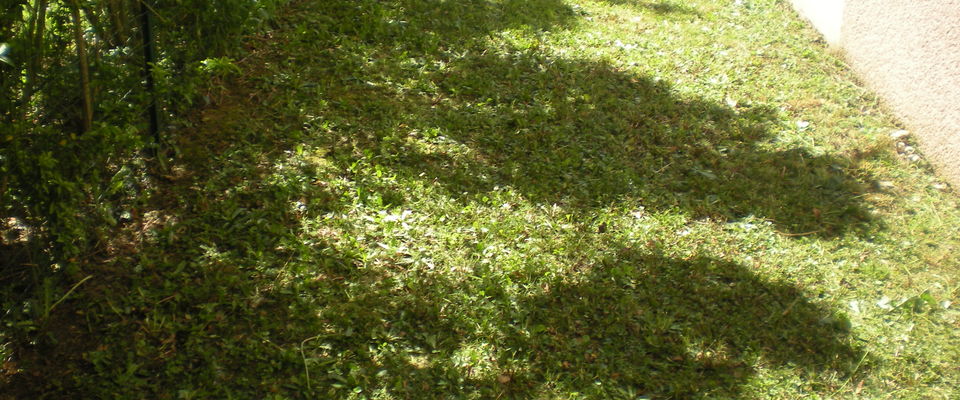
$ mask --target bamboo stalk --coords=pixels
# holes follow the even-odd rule
[[[115,46],[125,45],[128,38],[127,29],[125,23],[125,18],[128,14],[125,0],[108,0],[103,2],[102,6],[105,10],[105,12],[110,21],[110,32],[111,40]]]
[[[70,9],[74,23],[74,38],[76,43],[80,69],[83,112],[83,133],[92,129],[93,113],[92,95],[90,88],[89,66],[86,51],[86,41],[83,36],[82,25],[82,20],[80,16],[80,6],[78,0],[72,0],[70,3]]]
[[[31,46],[31,54],[27,66],[25,86],[21,102],[23,106],[27,105],[32,97],[37,80],[37,76],[42,66],[42,61],[44,54],[43,49],[43,37],[45,29],[46,12],[48,5],[48,0],[35,0],[34,4],[34,8],[31,16],[29,38]]]

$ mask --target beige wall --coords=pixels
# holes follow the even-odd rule
[[[921,151],[955,187],[960,187],[960,0],[846,0],[839,12],[831,0],[792,0],[800,13],[813,21],[815,26],[831,26],[826,21],[836,21],[839,13],[840,35],[836,45],[843,49],[851,66],[871,88],[875,90],[906,124],[920,144]]]
[[[844,11],[846,0],[790,0],[797,11],[811,22],[822,34],[827,42],[832,45],[839,45]]]

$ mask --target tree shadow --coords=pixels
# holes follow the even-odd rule
[[[666,0],[656,1],[630,0],[602,0],[603,2],[618,5],[627,5],[648,10],[660,15],[676,14],[677,15],[687,15],[699,17],[702,14],[694,8],[678,2]]]
[[[639,393],[668,398],[719,397],[736,396],[741,385],[749,380],[758,365],[775,368],[792,368],[809,378],[820,374],[848,376],[862,359],[863,352],[850,345],[849,323],[843,315],[809,301],[806,294],[789,283],[766,281],[740,265],[706,258],[679,260],[624,251],[618,258],[594,267],[584,280],[574,282],[556,281],[545,294],[520,302],[529,312],[525,327],[530,333],[513,345],[525,350],[539,368],[570,376],[584,388],[600,378],[611,394]]]
[[[306,352],[350,359],[331,368],[332,360],[313,359],[310,367],[329,371],[312,383],[317,387],[361,387],[371,391],[382,390],[401,398],[499,397],[526,398],[575,393],[594,398],[653,398],[736,397],[761,366],[805,377],[813,391],[838,390],[823,381],[838,381],[864,372],[864,352],[851,344],[846,317],[807,299],[808,294],[785,282],[766,281],[740,265],[706,258],[679,260],[626,250],[616,258],[595,266],[580,279],[567,275],[541,281],[531,295],[516,296],[498,288],[495,279],[452,281],[438,275],[422,274],[415,284],[378,291],[394,281],[353,292],[346,303],[328,305],[328,325],[327,333],[306,345]],[[479,302],[464,293],[485,293]]]
[[[309,246],[275,242],[283,233],[264,229],[255,221],[294,219],[284,202],[256,203],[271,187],[231,193],[237,204],[222,201],[214,188],[196,200],[197,227],[227,225],[230,229],[208,239],[222,251],[236,251],[252,265],[224,266],[212,259],[182,280],[184,284],[203,284],[207,295],[180,300],[167,314],[189,313],[210,323],[217,338],[233,338],[227,343],[207,337],[204,329],[183,334],[176,362],[204,370],[238,370],[211,377],[224,382],[260,374],[274,378],[279,391],[294,397],[343,396],[352,390],[385,392],[399,398],[534,397],[539,393],[591,393],[601,397],[628,397],[632,394],[680,398],[698,395],[735,396],[760,366],[793,370],[813,376],[852,373],[863,356],[849,341],[843,316],[807,299],[808,294],[785,282],[766,281],[741,265],[704,257],[681,260],[627,249],[588,270],[546,278],[514,276],[539,287],[517,297],[502,287],[504,271],[487,271],[460,278],[404,266],[391,266],[392,272],[363,269],[359,258],[318,239]],[[752,215],[769,219],[787,233],[841,234],[867,220],[858,196],[862,188],[846,171],[849,161],[800,149],[783,150],[770,142],[778,128],[773,111],[762,107],[733,108],[677,93],[667,84],[600,62],[559,57],[534,48],[497,53],[472,40],[497,30],[528,27],[543,29],[569,22],[522,9],[513,18],[488,2],[399,1],[380,9],[371,2],[345,3],[327,18],[357,18],[325,53],[304,55],[298,62],[308,64],[315,57],[326,57],[332,72],[287,80],[296,88],[317,88],[314,97],[302,95],[292,109],[304,110],[290,126],[302,126],[312,145],[329,145],[329,157],[348,179],[351,167],[362,160],[407,179],[437,183],[452,198],[467,202],[501,185],[512,188],[532,203],[557,204],[571,211],[586,211],[634,199],[654,211],[679,209],[696,217],[731,219]],[[299,143],[292,137],[260,138],[264,160],[247,160],[252,165],[272,165]],[[256,306],[206,310],[203,304],[253,301],[255,292],[261,297]],[[280,270],[283,258],[292,260],[283,271],[298,278],[289,280],[265,274],[257,262]],[[569,10],[558,1],[545,1],[546,8],[564,16]],[[239,382],[256,394],[265,392],[253,382]],[[225,351],[202,351],[217,342]],[[390,206],[400,206],[405,198],[401,193]],[[506,6],[531,7],[518,0]],[[245,321],[246,326],[230,326],[229,321]],[[336,211],[335,193],[327,206]],[[315,177],[298,172],[306,183]]]
[[[440,0],[399,0],[383,1],[364,0],[351,2],[329,2],[312,6],[321,18],[310,22],[319,36],[347,38],[377,45],[399,46],[406,49],[432,50],[484,36],[505,29],[526,29],[541,31],[564,26],[576,22],[577,12],[562,0],[504,0],[495,2],[487,0],[446,1]],[[342,21],[355,21],[351,24],[346,24]]]
[[[736,397],[760,368],[803,376],[814,392],[838,389],[817,384],[864,372],[862,350],[851,345],[845,316],[809,299],[812,295],[788,283],[763,279],[743,265],[702,257],[678,259],[624,247],[603,261],[548,275],[532,266],[511,272],[489,266],[463,276],[399,264],[386,269],[366,268],[360,257],[321,239],[292,241],[279,231],[295,228],[295,216],[284,201],[260,203],[274,188],[268,186],[224,194],[198,193],[195,199],[221,196],[220,201],[177,215],[186,225],[171,221],[157,228],[157,236],[172,241],[163,246],[141,248],[140,262],[126,261],[119,265],[136,265],[133,271],[116,273],[82,288],[77,299],[63,303],[54,320],[63,325],[17,351],[21,370],[7,385],[21,399],[53,395],[85,397],[108,392],[117,397],[229,396],[302,398],[343,397],[349,393],[386,394],[399,398],[525,398],[576,393],[595,398],[661,398]],[[527,287],[520,293],[503,285],[511,279]],[[265,219],[288,221],[280,224],[257,223]],[[57,354],[56,362],[41,356]]]
[[[444,69],[433,71],[419,69],[415,78],[407,74],[403,63],[389,66],[390,58],[381,60],[377,71],[398,71],[385,80],[414,80],[415,89],[398,89],[383,85],[345,83],[328,91],[335,105],[330,110],[331,120],[360,121],[380,129],[364,131],[336,150],[345,153],[374,155],[377,161],[401,174],[441,183],[452,197],[468,199],[499,187],[510,187],[532,202],[560,205],[583,210],[632,199],[653,210],[682,209],[694,217],[733,220],[750,215],[768,219],[785,233],[833,236],[866,226],[869,218],[859,199],[866,188],[846,172],[854,166],[850,160],[826,154],[815,154],[803,148],[781,148],[774,143],[778,130],[791,129],[778,125],[775,111],[761,106],[730,107],[676,92],[668,84],[600,62],[565,58],[535,50],[517,50],[507,55],[465,51],[452,59],[443,59]],[[356,162],[355,155],[340,159],[344,164]]]
[[[223,124],[210,120],[190,138],[194,147],[185,147],[163,181],[154,182],[153,192],[128,218],[109,230],[115,237],[108,247],[67,274],[61,271],[42,282],[52,299],[36,298],[25,287],[31,284],[20,269],[0,268],[0,273],[17,272],[15,276],[2,276],[0,289],[7,293],[23,287],[22,297],[3,303],[11,320],[0,327],[4,360],[0,376],[0,399],[15,398],[222,398],[232,396],[266,398],[290,387],[305,386],[304,361],[297,349],[302,341],[322,330],[325,323],[316,312],[329,306],[311,293],[328,293],[378,278],[358,271],[356,258],[335,249],[325,241],[297,237],[304,215],[290,204],[306,195],[314,198],[310,205],[318,212],[336,210],[335,196],[308,180],[314,172],[309,166],[292,165],[283,171],[263,167],[290,155],[269,146],[288,147],[262,136],[258,142],[235,134],[243,130],[206,135],[238,121],[237,109],[232,109],[219,117],[232,118]],[[53,291],[54,283],[85,275],[91,277],[65,295]],[[30,310],[58,301],[42,319],[31,316]]]
[[[849,373],[860,352],[847,344],[841,316],[806,299],[806,294],[786,283],[765,281],[742,266],[708,258],[681,260],[627,250],[582,274],[523,278],[541,287],[517,298],[501,287],[503,270],[460,279],[393,265],[394,273],[364,269],[359,257],[320,238],[295,236],[302,217],[291,205],[305,197],[316,212],[339,211],[339,195],[314,182],[320,176],[303,167],[278,176],[273,166],[288,157],[304,137],[287,133],[298,128],[314,136],[317,111],[342,137],[309,139],[330,142],[330,157],[342,172],[363,158],[403,177],[438,183],[450,197],[466,202],[498,186],[509,186],[533,203],[558,204],[572,211],[587,211],[631,199],[652,210],[679,209],[697,217],[732,219],[753,215],[773,220],[785,232],[837,235],[864,222],[859,183],[845,173],[847,160],[801,150],[780,150],[768,143],[775,127],[772,111],[761,107],[731,108],[676,93],[667,84],[600,62],[557,57],[536,48],[495,54],[480,43],[485,35],[506,29],[547,29],[575,22],[575,13],[560,0],[520,1],[374,1],[317,3],[328,8],[316,30],[287,40],[330,40],[329,50],[292,60],[305,64],[326,56],[335,74],[299,77],[294,62],[271,90],[302,93],[290,107],[300,114],[277,117],[278,128],[244,129],[245,108],[271,109],[274,104],[238,104],[233,112],[203,120],[206,128],[184,139],[183,176],[173,176],[154,194],[150,212],[134,216],[116,235],[137,240],[111,259],[85,264],[96,276],[58,306],[54,315],[65,329],[45,332],[14,349],[21,369],[6,386],[22,388],[24,398],[55,394],[76,398],[111,392],[114,397],[343,397],[356,388],[386,391],[402,398],[438,398],[465,395],[525,397],[538,393],[581,391],[611,397],[643,394],[681,398],[701,393],[736,394],[761,363],[817,373]],[[272,131],[269,135],[237,136],[234,131]]]

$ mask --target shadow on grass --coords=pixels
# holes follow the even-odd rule
[[[685,15],[700,16],[700,14],[696,9],[675,1],[668,1],[664,0],[658,1],[628,0],[602,0],[602,2],[618,5],[627,5],[648,10],[660,15],[666,15],[670,14]]]
[[[281,133],[258,135],[265,131],[287,129],[299,116],[280,115],[275,127],[256,126],[253,136],[245,122],[251,116],[233,111],[200,116],[203,127],[180,143],[183,154],[173,172],[165,172],[159,181],[149,183],[155,193],[148,205],[139,204],[132,217],[115,228],[104,227],[114,240],[70,274],[44,267],[41,278],[29,276],[38,266],[23,266],[20,246],[0,247],[5,257],[0,274],[0,293],[5,294],[0,329],[0,398],[75,398],[94,397],[165,398],[237,393],[256,393],[262,398],[282,389],[283,384],[296,384],[304,363],[295,346],[321,324],[315,314],[318,303],[304,303],[302,294],[285,284],[288,263],[316,262],[314,267],[340,281],[346,279],[322,268],[353,268],[355,260],[338,252],[324,250],[324,244],[308,240],[309,245],[289,238],[297,229],[297,217],[288,207],[313,183],[299,180],[280,184],[267,182],[270,167],[296,145],[296,140]],[[277,23],[290,35],[282,43],[312,42],[323,45],[342,40],[352,46],[400,44],[410,51],[426,49],[433,51],[452,42],[463,42],[503,29],[541,30],[571,22],[576,14],[560,0],[452,1],[429,0],[377,1],[323,1],[299,5],[318,7]],[[67,297],[43,320],[36,318],[37,308],[53,303],[84,276],[94,276]],[[335,208],[337,194],[314,190],[310,193],[325,199],[310,202],[312,206]],[[268,375],[273,383],[250,379]]]
[[[576,21],[577,12],[561,0],[503,0],[499,1],[479,0],[454,1],[432,0],[398,0],[384,1],[362,0],[351,2],[338,1],[306,7],[316,14],[310,22],[310,28],[305,28],[298,36],[308,33],[338,40],[352,40],[378,45],[400,46],[397,50],[414,48],[421,50],[432,50],[486,36],[504,29],[529,29],[535,31],[543,31],[568,25]]]
[[[324,243],[288,247],[277,254],[257,256],[244,250],[247,242],[260,240],[271,231],[250,225],[215,244],[226,257],[220,260],[193,242],[210,240],[203,232],[184,231],[185,239],[174,244],[189,258],[164,257],[150,250],[151,261],[138,264],[143,271],[115,280],[116,284],[137,289],[124,293],[102,286],[85,294],[85,305],[69,307],[87,316],[40,338],[35,345],[44,355],[66,343],[84,349],[81,354],[61,354],[54,367],[48,360],[34,359],[9,385],[23,398],[50,395],[92,396],[109,394],[117,398],[242,397],[308,398],[387,394],[400,398],[496,398],[564,397],[574,393],[593,398],[635,398],[643,394],[655,398],[736,397],[760,365],[806,379],[812,392],[837,390],[817,384],[854,373],[863,354],[850,344],[845,317],[806,299],[810,296],[787,283],[763,280],[744,266],[706,258],[676,259],[625,249],[613,258],[572,274],[546,276],[488,269],[457,280],[433,272],[414,269],[397,273],[358,268],[362,263]],[[517,296],[503,287],[507,276],[532,288]],[[70,331],[96,340],[85,344],[56,334]],[[283,240],[260,244],[287,247]]]
[[[680,260],[627,252],[608,264],[595,266],[584,280],[572,282],[555,282],[545,294],[522,301],[529,313],[526,325],[532,332],[516,345],[527,350],[537,366],[551,374],[571,376],[581,386],[566,388],[572,392],[600,380],[611,394],[624,395],[631,393],[652,394],[656,397],[684,398],[734,395],[751,377],[756,366],[792,369],[791,373],[811,377],[822,373],[846,375],[863,354],[851,346],[847,331],[849,324],[843,316],[808,301],[805,294],[789,283],[766,281],[740,265],[704,258]],[[579,366],[569,361],[580,356]],[[815,391],[829,389],[812,384]],[[535,374],[532,382],[541,381]]]
[[[269,171],[258,167],[265,143],[246,140],[237,134],[234,142],[224,142],[229,133],[216,137],[195,136],[196,145],[220,154],[201,157],[190,148],[172,169],[189,172],[171,178],[157,188],[147,206],[111,232],[116,236],[108,256],[81,264],[82,274],[93,278],[80,285],[60,270],[41,281],[45,286],[3,304],[9,310],[0,331],[4,359],[0,376],[0,399],[43,398],[268,398],[303,383],[303,360],[297,348],[303,339],[323,329],[325,323],[316,313],[327,305],[313,300],[317,294],[330,294],[345,282],[356,284],[365,278],[356,272],[357,261],[317,240],[297,237],[300,217],[289,203],[304,192],[304,181],[272,181]],[[20,275],[23,281],[1,280],[3,293],[30,286],[29,276]],[[35,317],[38,308],[59,300],[52,296],[64,296],[48,316]],[[66,295],[53,291],[60,279],[77,288]],[[323,190],[314,190],[311,194],[322,196]]]
[[[782,125],[773,110],[763,106],[730,106],[676,92],[669,84],[607,63],[550,53],[535,42],[492,49],[482,36],[539,22],[538,29],[572,26],[571,9],[551,0],[543,0],[534,4],[509,1],[501,5],[485,2],[445,2],[434,8],[400,0],[376,13],[342,9],[336,18],[361,18],[365,21],[350,35],[329,39],[338,45],[301,57],[298,84],[318,88],[308,94],[323,101],[304,100],[297,109],[308,136],[326,139],[344,170],[362,158],[409,178],[440,182],[452,197],[467,199],[497,187],[510,187],[531,201],[583,211],[629,199],[653,210],[680,209],[695,217],[725,221],[753,216],[771,220],[782,233],[831,237],[868,226],[869,216],[859,200],[865,188],[846,172],[855,167],[849,159],[776,144],[778,134],[796,127]],[[329,131],[339,132],[339,138],[330,138]],[[306,119],[303,114],[323,116]]]
[[[498,187],[510,187],[530,201],[584,210],[632,199],[650,210],[681,209],[695,217],[733,220],[751,215],[771,220],[783,233],[834,236],[865,227],[869,218],[858,199],[865,188],[845,172],[853,165],[846,159],[795,148],[780,148],[773,141],[778,131],[791,128],[779,126],[773,111],[761,106],[733,108],[677,93],[667,84],[600,62],[563,58],[535,50],[516,50],[505,55],[465,51],[443,61],[445,68],[435,71],[419,69],[413,77],[401,62],[391,65],[389,56],[378,61],[377,72],[394,71],[386,80],[416,80],[410,88],[345,83],[328,91],[334,105],[327,110],[333,122],[348,126],[362,120],[366,128],[334,150],[355,155],[340,158],[345,167],[357,161],[356,154],[374,155],[371,162],[388,166],[401,175],[442,183],[452,197],[469,199]]]
[[[189,173],[158,189],[151,214],[143,212],[118,233],[134,249],[86,267],[97,274],[55,310],[63,329],[30,332],[34,337],[12,347],[14,364],[9,384],[25,397],[212,398],[345,396],[355,389],[393,394],[400,398],[565,396],[574,391],[612,397],[645,394],[682,398],[699,394],[736,395],[760,363],[814,374],[847,373],[859,359],[835,313],[808,301],[804,293],[787,283],[762,280],[743,266],[705,258],[681,260],[623,250],[617,258],[574,274],[545,278],[536,275],[511,277],[534,288],[519,297],[501,287],[507,272],[493,270],[460,280],[417,270],[390,273],[364,268],[358,257],[318,237],[303,237],[293,202],[303,197],[322,198],[317,207],[339,211],[338,193],[328,193],[302,170],[278,179],[272,168],[304,139],[330,142],[332,159],[343,172],[362,158],[402,177],[439,183],[449,196],[467,202],[497,186],[510,186],[531,202],[559,205],[571,211],[587,211],[629,200],[653,210],[679,209],[697,217],[732,219],[752,215],[773,220],[784,232],[838,235],[864,222],[857,181],[844,173],[848,161],[799,149],[782,150],[768,143],[777,128],[772,111],[759,107],[736,109],[675,93],[668,85],[600,62],[559,57],[534,48],[505,51],[484,48],[483,37],[507,29],[545,29],[572,23],[572,11],[559,1],[412,1],[319,3],[329,11],[291,25],[289,41],[331,40],[300,51],[267,92],[241,98],[287,100],[286,104],[237,104],[235,112],[210,120],[184,151],[181,168]],[[245,127],[245,109],[277,111],[276,128]],[[310,35],[292,32],[312,24],[321,27]],[[323,116],[324,128],[307,114]]]
[[[678,260],[628,252],[604,265],[596,265],[581,279],[560,278],[540,281],[534,295],[513,298],[493,279],[483,278],[456,283],[431,275],[420,276],[417,283],[391,291],[351,297],[351,302],[335,305],[330,315],[344,315],[336,328],[306,347],[316,355],[340,348],[339,356],[349,356],[355,368],[327,368],[328,375],[313,384],[380,388],[399,398],[495,397],[518,398],[568,396],[574,392],[589,398],[636,398],[643,395],[655,398],[733,397],[739,394],[741,385],[753,378],[755,365],[786,370],[788,375],[805,377],[813,391],[837,390],[817,383],[819,377],[850,376],[862,360],[862,352],[849,344],[846,318],[807,300],[806,295],[788,283],[762,280],[743,266],[705,258]],[[470,301],[467,293],[485,293],[481,301]],[[330,359],[313,361],[315,368],[335,363]],[[362,375],[348,376],[350,370],[369,371]]]

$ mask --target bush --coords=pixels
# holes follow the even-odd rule
[[[228,67],[240,51],[245,36],[261,29],[283,0],[159,0],[147,2],[152,28],[151,42],[154,49],[153,77],[157,84],[151,92],[146,84],[144,48],[144,20],[139,0],[11,0],[0,8],[0,236],[0,294],[5,300],[3,314],[18,314],[36,299],[50,297],[50,290],[65,292],[65,281],[76,281],[86,275],[83,270],[105,256],[112,231],[132,213],[150,190],[149,168],[155,161],[141,152],[154,141],[147,133],[149,103],[156,101],[162,126],[169,125],[191,107],[202,91],[211,64]],[[0,338],[19,334],[13,331],[0,331]]]

